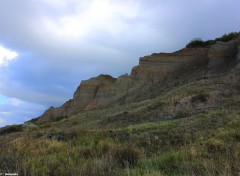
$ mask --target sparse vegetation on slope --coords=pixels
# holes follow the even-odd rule
[[[189,68],[193,72],[185,73],[186,67],[165,79],[165,87],[160,87],[157,83],[152,85],[141,98],[126,104],[88,111],[81,110],[78,114],[72,115],[66,118],[62,117],[41,123],[36,123],[36,120],[22,125],[12,126],[0,129],[0,171],[5,172],[9,171],[16,172],[20,175],[40,175],[104,176],[165,176],[222,175],[226,176],[239,175],[240,171],[240,109],[240,76],[240,70],[236,63],[228,72],[220,73],[207,72],[207,64],[204,60],[198,68]]]
[[[57,129],[52,126],[53,129],[49,130],[44,129],[35,131],[30,134],[22,133],[20,138],[9,143],[5,143],[1,148],[0,154],[1,170],[5,169],[4,162],[10,170],[15,171],[23,175],[236,175],[240,172],[239,159],[240,132],[239,128],[240,122],[240,111],[227,111],[219,109],[217,110],[199,114],[180,119],[151,123],[144,123],[140,125],[134,125],[124,128],[85,130],[81,129],[75,130],[61,128]],[[62,137],[59,138],[60,133]]]

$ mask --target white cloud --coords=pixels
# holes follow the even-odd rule
[[[41,2],[42,2],[49,5],[56,6],[64,6],[66,2],[65,0],[41,0]]]
[[[10,62],[17,58],[18,54],[17,52],[16,54],[16,52],[6,48],[0,45],[0,67],[3,66],[7,66],[9,63]]]
[[[29,102],[24,101],[19,99],[13,98],[9,98],[5,97],[7,100],[8,101],[0,105],[0,127],[7,125],[14,124],[18,123],[16,124],[22,123],[26,121],[39,116],[47,107],[42,105],[36,104]]]
[[[0,115],[11,115],[12,113],[7,111],[5,112],[0,112]]]
[[[10,104],[14,106],[18,106],[24,103],[23,102],[23,101],[16,98],[10,98],[9,100]]]
[[[76,39],[85,37],[89,36],[92,32],[104,29],[106,31],[110,33],[115,34],[122,30],[128,26],[126,19],[133,19],[137,17],[139,13],[139,6],[137,2],[131,1],[125,1],[121,2],[106,0],[93,0],[83,4],[82,2],[75,3],[76,7],[70,12],[66,13],[61,16],[58,16],[58,18],[46,16],[46,17],[42,19],[42,25],[45,28],[40,28],[47,30],[44,32],[50,33],[57,38],[65,38]],[[57,4],[63,6],[69,6],[63,3],[67,1],[60,0],[55,0],[52,4]],[[40,33],[43,33],[39,29],[35,29]]]

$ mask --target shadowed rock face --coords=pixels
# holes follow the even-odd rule
[[[235,39],[237,40],[232,40],[228,42],[218,42],[214,45],[210,47],[209,51],[207,56],[209,60],[208,68],[212,71],[215,71],[221,69],[221,70],[227,68],[226,65],[231,65],[230,63],[239,59],[239,45],[240,39]]]
[[[239,63],[240,59],[240,45],[238,47],[237,56],[237,60]]]
[[[75,92],[72,99],[63,104],[61,107],[56,108],[50,107],[44,114],[38,118],[38,123],[44,122],[58,118],[75,114],[83,110],[88,110],[110,106],[113,106],[126,103],[130,101],[137,101],[140,96],[148,91],[151,86],[164,87],[165,85],[164,79],[173,73],[184,72],[182,75],[186,77],[194,75],[194,71],[198,69],[198,63],[204,63],[206,68],[208,68],[208,72],[218,72],[225,68],[236,66],[236,64],[240,59],[240,38],[227,42],[219,42],[207,48],[185,48],[179,51],[172,53],[155,53],[149,56],[140,57],[139,65],[134,67],[131,72],[131,75],[124,75],[117,78],[114,78],[108,75],[99,75],[88,80],[82,81],[80,85]]]

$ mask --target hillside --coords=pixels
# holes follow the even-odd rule
[[[207,41],[194,41],[188,44],[187,47],[173,53],[156,53],[140,58],[139,65],[133,68],[130,75],[124,75],[117,78],[103,74],[82,82],[74,93],[73,98],[65,103],[60,107],[51,107],[39,117],[21,125],[8,126],[0,129],[0,173],[9,171],[18,173],[22,175],[113,175],[148,175],[152,176],[161,175],[239,175],[240,171],[240,77],[240,40],[239,33],[231,33],[215,40]]]

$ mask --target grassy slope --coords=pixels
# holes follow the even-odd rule
[[[158,96],[154,98],[122,106],[85,112],[66,118],[57,121],[45,123],[37,126],[33,124],[27,124],[20,126],[14,126],[0,130],[0,171],[7,169],[13,172],[17,172],[24,175],[146,175],[240,175],[240,112],[239,71],[237,70],[227,75],[211,77],[191,82],[158,92],[153,92]]]

